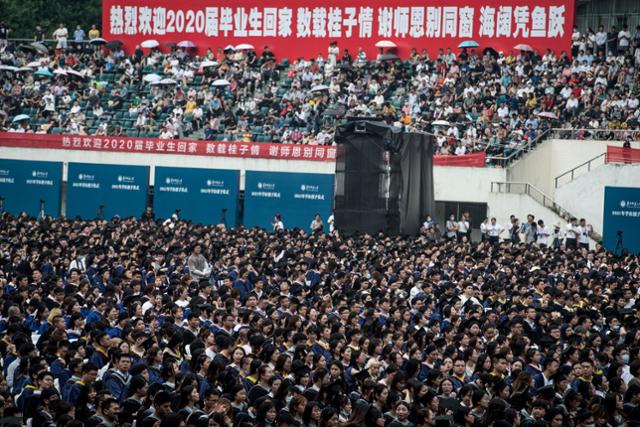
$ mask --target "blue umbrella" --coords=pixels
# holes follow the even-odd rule
[[[19,122],[25,120],[29,120],[30,118],[30,116],[25,114],[20,114],[16,116],[15,116],[12,121],[14,123]]]
[[[458,46],[460,48],[475,48],[479,47],[479,45],[476,41],[470,40],[469,40],[461,42]]]
[[[47,69],[39,69],[33,74],[35,75],[49,77],[53,77],[53,74]]]

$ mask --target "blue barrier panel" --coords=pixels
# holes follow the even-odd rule
[[[203,224],[215,224],[224,223],[228,227],[235,227],[236,223],[240,173],[238,170],[220,170],[189,168],[156,167],[154,185],[154,210],[157,217],[166,218],[172,215],[176,210],[180,208],[180,218]]]
[[[84,219],[92,219],[101,216],[108,220],[117,214],[121,217],[140,216],[146,207],[149,178],[149,166],[130,166],[80,163],[70,163],[68,171],[67,196],[67,218],[80,217]]]
[[[0,159],[0,195],[3,199],[3,210],[15,214],[25,211],[29,216],[38,217],[43,209],[45,214],[56,217],[60,215],[60,207],[62,176],[62,162],[31,161],[11,160]]]
[[[612,187],[606,186],[604,192],[603,235],[603,243],[606,249],[620,254],[622,249],[626,249],[633,253],[640,253],[640,188],[622,187]]]
[[[320,214],[325,224],[325,231],[328,230],[327,220],[332,211],[334,188],[334,174],[316,174],[269,172],[246,171],[244,205],[244,225],[248,227],[258,226],[271,230],[273,218],[276,213],[281,214],[285,228],[291,228],[298,227],[310,232],[310,225],[316,213]]]

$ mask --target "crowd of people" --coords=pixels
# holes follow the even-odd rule
[[[182,221],[162,222],[149,210],[140,218],[86,221],[4,215],[0,216],[0,356],[0,421],[1,425],[60,426],[207,426],[378,427],[476,426],[631,427],[640,425],[640,329],[638,289],[640,270],[638,255],[612,253],[567,241],[551,245],[530,239],[532,218],[520,229],[522,240],[501,236],[494,219],[485,224],[482,241],[471,241],[458,224],[451,238],[431,239],[426,231],[434,226],[429,217],[420,236],[346,235],[313,226],[313,232],[277,227],[277,231],[197,225]],[[569,224],[565,230],[579,233],[581,225]]]
[[[137,46],[127,55],[120,43],[103,44],[95,27],[89,31],[89,44],[83,29],[74,30],[74,42],[67,43],[70,33],[62,23],[54,34],[56,42],[46,51],[39,46],[6,44],[1,47],[0,129],[20,132],[124,135],[149,137],[294,143],[327,145],[333,143],[333,129],[346,115],[381,118],[392,124],[436,132],[440,154],[462,154],[483,150],[498,156],[511,154],[552,128],[624,130],[623,139],[640,139],[639,102],[640,30],[633,35],[624,27],[621,38],[607,36],[603,47],[601,32],[582,35],[576,28],[573,35],[572,57],[563,51],[530,52],[526,51],[497,52],[492,49],[467,49],[432,52],[412,50],[405,61],[383,51],[375,58],[367,58],[363,50],[352,53],[333,42],[327,53],[310,53],[310,58],[278,59],[265,45],[259,54],[252,50],[236,50],[231,47],[212,49],[200,48],[201,56],[175,46],[147,49]],[[43,40],[43,30],[37,29],[34,40]],[[27,119],[12,122],[20,114],[27,114]]]

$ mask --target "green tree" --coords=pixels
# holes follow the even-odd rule
[[[37,25],[41,26],[46,32],[46,38],[50,39],[52,33],[62,21],[67,27],[71,36],[76,26],[80,25],[87,33],[91,25],[95,24],[101,29],[102,0],[0,0],[0,20],[5,22],[11,30],[10,38],[32,38]]]

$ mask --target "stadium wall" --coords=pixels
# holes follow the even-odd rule
[[[557,202],[571,212],[575,212],[589,219],[596,232],[603,233],[604,186],[625,187],[636,187],[640,185],[640,165],[605,164],[593,169],[590,173],[580,176],[571,182],[561,186],[555,191],[555,198]]]
[[[512,165],[508,170],[507,181],[514,182],[528,182],[553,198],[555,190],[555,178],[572,169],[606,152],[608,145],[622,146],[623,142],[617,141],[573,140],[567,140],[551,139],[544,142],[534,150]],[[632,145],[636,148],[640,146],[637,142]]]

